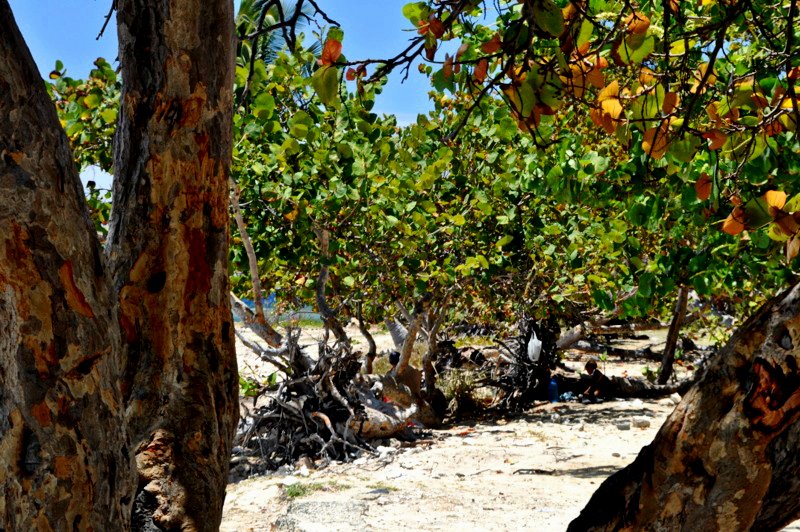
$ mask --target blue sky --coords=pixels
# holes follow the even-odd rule
[[[71,77],[85,77],[92,68],[92,63],[99,55],[113,62],[117,54],[116,31],[113,17],[103,37],[96,40],[112,0],[10,0],[11,8],[43,76],[52,70],[57,59],[62,61]],[[410,24],[402,15],[402,7],[409,0],[320,0],[319,4],[332,18],[340,23],[345,31],[344,52],[349,59],[366,58],[387,58],[403,49],[412,33],[402,30],[410,28]],[[388,85],[376,103],[376,112],[394,114],[402,124],[414,121],[418,113],[424,113],[432,107],[428,99],[429,84],[427,79],[412,68],[408,80],[400,85],[400,73],[392,74]]]
[[[70,76],[76,78],[86,77],[93,67],[92,63],[98,57],[103,57],[113,63],[117,55],[116,24],[113,15],[103,37],[97,38],[113,0],[9,0],[16,20],[44,78],[54,68],[56,60],[61,60]],[[403,49],[412,33],[408,31],[410,24],[402,15],[402,8],[408,0],[319,0],[319,4],[331,18],[340,23],[345,33],[343,52],[351,60],[362,58],[381,59],[390,57]],[[375,112],[395,115],[401,125],[415,121],[417,114],[426,112],[433,107],[427,95],[430,89],[429,80],[412,67],[407,80],[401,84],[402,73],[397,72],[390,76],[388,84],[376,101]],[[111,177],[98,170],[91,168],[82,173],[82,181],[95,180],[101,188],[110,188]],[[239,2],[235,0],[237,10]]]

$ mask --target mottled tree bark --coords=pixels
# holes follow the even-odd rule
[[[698,382],[686,395],[661,428],[654,441],[643,450],[632,464],[610,477],[602,484],[576,520],[571,523],[569,530],[772,530],[780,528],[800,516],[800,483],[798,479],[800,431],[800,285],[769,301],[735,333],[727,345],[711,361]]]
[[[228,292],[228,185],[231,150],[232,77],[234,61],[233,6],[231,0],[118,0],[118,27],[123,88],[115,147],[115,176],[113,204],[107,250],[119,303],[119,315],[126,365],[122,382],[132,440],[137,443],[139,486],[135,503],[133,528],[140,529],[154,524],[165,529],[214,530],[220,523],[231,443],[238,416],[237,393],[238,387],[233,328]]]
[[[120,341],[110,280],[95,232],[90,222],[79,177],[65,136],[32,57],[19,32],[6,0],[0,0],[0,530],[123,530],[128,527],[134,482],[132,453],[127,439],[122,398],[117,377],[120,373]]]

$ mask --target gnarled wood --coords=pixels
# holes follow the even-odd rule
[[[137,450],[140,490],[137,499],[137,527],[148,526],[144,514],[163,529],[214,530],[220,522],[231,444],[238,416],[238,385],[232,320],[228,292],[228,183],[231,154],[231,121],[234,54],[233,5],[229,0],[118,0],[118,29],[123,87],[116,140],[113,208],[108,239],[108,253],[120,307],[119,318],[127,362],[123,383],[132,440],[140,444]]]
[[[800,515],[800,484],[796,477],[798,460],[795,448],[800,430],[800,285],[795,285],[792,289],[770,300],[735,333],[727,345],[710,361],[697,384],[693,386],[661,428],[654,441],[644,449],[632,464],[609,478],[602,484],[577,519],[571,523],[570,530],[680,530],[690,526],[692,530],[766,530],[778,528]]]
[[[30,53],[21,36],[6,0],[0,0],[0,530],[123,530],[128,527],[134,485],[132,451],[126,438],[122,397],[118,384],[120,369],[120,341],[110,280],[94,229],[89,222],[82,188],[65,136]]]

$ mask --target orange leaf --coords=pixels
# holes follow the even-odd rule
[[[787,197],[786,193],[782,191],[773,190],[767,191],[764,195],[764,199],[769,206],[778,209],[782,209],[786,203]]]
[[[707,173],[703,172],[700,177],[696,182],[694,186],[697,196],[700,201],[706,201],[710,197],[712,190],[712,182],[710,178]]]
[[[793,236],[786,244],[786,256],[787,262],[791,262],[798,254],[800,251],[800,238],[797,236]]]
[[[762,94],[756,93],[751,94],[751,98],[755,104],[758,109],[762,109],[768,106],[768,101]]]
[[[341,56],[342,46],[342,42],[330,38],[326,41],[320,59],[317,61],[320,66],[330,66]]]
[[[666,93],[664,101],[662,105],[662,110],[665,114],[669,114],[677,107],[678,99],[678,93],[673,92]]]
[[[800,67],[794,67],[788,72],[787,77],[794,80],[800,79]]]
[[[713,130],[703,134],[703,137],[710,140],[709,149],[714,150],[720,149],[726,143],[727,139],[727,135],[718,130]]]
[[[634,12],[627,17],[626,22],[629,32],[635,34],[642,34],[646,33],[650,25],[650,19],[642,13]]]
[[[501,48],[502,44],[501,38],[499,34],[500,33],[496,33],[491,40],[486,42],[481,46],[481,50],[485,53],[490,54],[497,52]]]
[[[356,70],[352,67],[347,69],[346,74],[346,78],[348,81],[352,81],[356,79]]]
[[[604,76],[597,66],[589,71],[586,77],[587,81],[593,86],[599,89],[605,85],[605,81]]]
[[[740,207],[736,207],[723,223],[722,228],[723,231],[731,235],[737,235],[744,231],[745,227],[744,218],[745,214],[743,209]]]
[[[458,49],[455,57],[457,61],[460,60],[461,56],[469,50],[469,44],[467,43],[463,43]]]
[[[652,158],[657,160],[662,158],[665,154],[669,145],[669,140],[667,132],[668,124],[664,121],[661,126],[652,128],[645,131],[643,136],[642,147],[645,152],[649,154]]]
[[[483,83],[486,77],[488,69],[488,60],[484,58],[479,61],[475,67],[473,73],[474,80],[478,83]]]
[[[618,99],[619,95],[619,84],[617,80],[615,80],[607,86],[601,90],[598,96],[598,100],[602,102],[607,99],[613,98]]]
[[[446,53],[443,68],[443,74],[445,79],[450,79],[453,75],[453,57]]]

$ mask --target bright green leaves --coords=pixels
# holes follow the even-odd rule
[[[276,107],[276,103],[274,97],[269,92],[260,92],[254,97],[251,111],[252,111],[259,120],[267,120],[271,118]]]
[[[316,70],[312,77],[312,84],[323,104],[327,106],[332,106],[336,103],[339,89],[339,72],[337,68],[330,66],[324,66]]]
[[[308,135],[310,130],[314,125],[314,121],[306,111],[298,110],[294,114],[288,123],[290,136],[300,139],[305,139]]]
[[[106,171],[110,171],[112,166],[112,151],[113,137],[116,124],[120,86],[115,72],[109,63],[101,58],[97,58],[87,80],[77,80],[66,76],[63,63],[56,61],[55,70],[51,73],[47,88],[55,103],[61,123],[69,139],[78,163],[81,168],[95,165]]]
[[[402,13],[415,27],[419,26],[420,22],[427,20],[431,12],[429,6],[424,2],[413,2],[405,5],[402,9]]]

